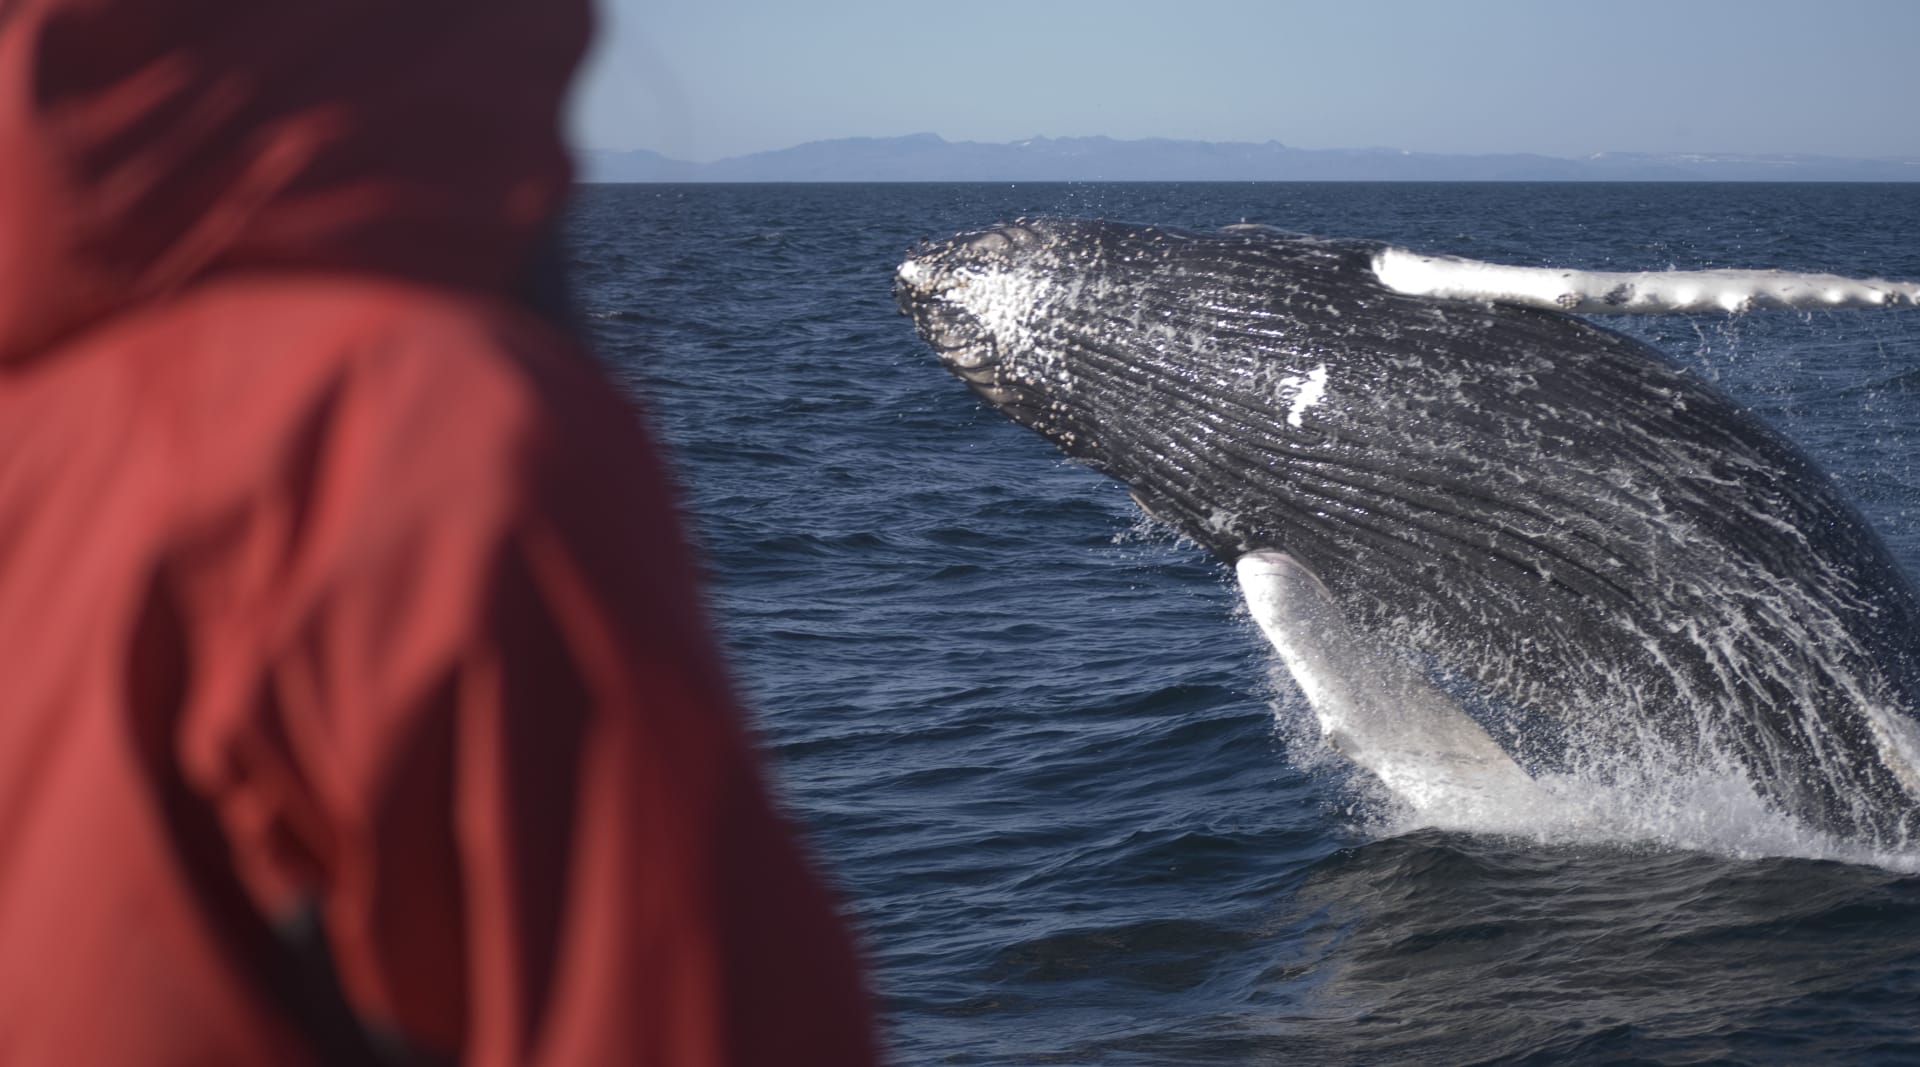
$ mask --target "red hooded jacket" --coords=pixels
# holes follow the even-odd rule
[[[845,934],[766,798],[699,610],[662,472],[629,410],[567,336],[513,295],[570,179],[555,118],[587,30],[583,0],[327,0],[0,0],[0,1064],[268,1064],[459,1061],[480,1064],[867,1064],[873,1057],[866,1008]]]

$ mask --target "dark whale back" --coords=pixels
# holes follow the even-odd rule
[[[1405,296],[1381,286],[1370,267],[1379,245],[1298,237],[1252,228],[1205,234],[1101,222],[1036,218],[926,248],[901,267],[900,301],[952,368],[1006,413],[1129,486],[1144,507],[1226,561],[1256,549],[1280,549],[1312,568],[1354,625],[1389,639],[1440,673],[1471,678],[1494,697],[1580,723],[1574,752],[1545,752],[1543,739],[1508,739],[1522,762],[1630,768],[1678,760],[1744,775],[1781,806],[1839,834],[1897,845],[1915,820],[1913,697],[1920,692],[1920,607],[1907,580],[1857,512],[1801,450],[1717,390],[1643,344],[1578,318],[1542,310]]]

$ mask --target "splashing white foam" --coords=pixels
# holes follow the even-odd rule
[[[1920,873],[1920,848],[1874,848],[1820,832],[1767,804],[1740,771],[1708,765],[1599,765],[1534,776],[1529,788],[1435,789],[1407,788],[1423,779],[1419,768],[1403,763],[1388,778],[1365,769],[1376,760],[1363,753],[1343,752],[1333,760],[1321,736],[1324,728],[1308,702],[1287,693],[1274,702],[1274,714],[1294,760],[1303,769],[1347,775],[1361,802],[1354,813],[1368,832],[1390,837],[1423,829],[1514,838],[1549,846],[1631,847],[1700,852],[1740,859],[1803,858],[1873,866],[1906,873]],[[1453,782],[1462,772],[1456,763],[1438,763],[1427,770],[1436,781]],[[1276,663],[1276,683],[1288,673]]]
[[[1429,256],[1389,247],[1376,254],[1372,268],[1383,285],[1406,294],[1542,307],[1570,312],[1648,314],[1712,311],[1736,313],[1759,308],[1894,308],[1920,306],[1920,283],[1851,278],[1828,274],[1756,270],[1716,270],[1648,272],[1601,272],[1513,266],[1448,256]]]

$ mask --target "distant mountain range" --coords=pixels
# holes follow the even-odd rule
[[[1575,181],[1920,181],[1920,158],[1852,159],[1799,155],[1601,153],[1576,159],[1530,154],[1462,155],[1408,152],[1394,149],[1301,149],[1274,142],[1210,142],[1166,139],[1118,140],[1103,137],[1037,138],[1013,143],[950,142],[932,133],[894,137],[827,140],[705,163],[677,161],[648,150],[579,152],[582,181],[594,182],[1089,181],[1286,181],[1290,180]]]

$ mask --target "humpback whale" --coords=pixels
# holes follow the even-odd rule
[[[1881,283],[1792,285],[1786,275],[1698,275],[1664,289],[1658,277],[1493,271],[1479,292],[1434,279],[1434,260],[1371,242],[1324,239],[1247,226],[1201,232],[1091,220],[1033,217],[919,246],[896,268],[895,299],[945,365],[995,408],[1126,487],[1145,510],[1235,569],[1251,613],[1305,693],[1329,744],[1416,804],[1423,789],[1505,801],[1549,773],[1595,773],[1625,788],[1674,768],[1704,769],[1743,784],[1771,810],[1841,839],[1887,849],[1909,848],[1920,828],[1920,598],[1867,523],[1801,449],[1722,393],[1651,347],[1563,310],[1912,304],[1914,288]]]

